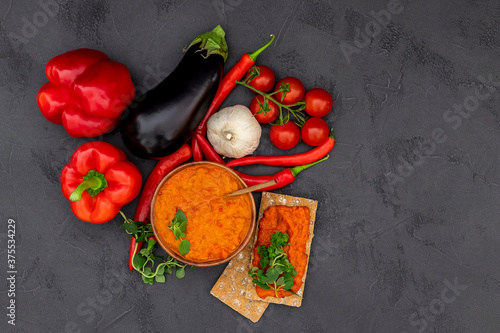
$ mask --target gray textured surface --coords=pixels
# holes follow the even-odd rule
[[[496,1],[403,1],[403,12],[391,15],[391,21],[370,40],[354,49],[354,39],[371,23],[370,13],[388,9],[388,1],[258,1],[176,1],[60,0],[58,10],[44,22],[38,0],[0,1],[0,196],[1,244],[0,331],[23,332],[193,332],[471,332],[500,332],[500,169],[500,71],[500,4]],[[119,217],[105,225],[93,225],[76,220],[60,191],[59,174],[75,148],[87,140],[68,137],[63,128],[47,122],[36,107],[36,92],[46,80],[43,69],[48,60],[59,53],[81,47],[98,48],[129,67],[136,85],[151,85],[150,71],[168,73],[182,56],[180,50],[196,35],[222,23],[231,52],[226,67],[232,66],[244,52],[255,50],[274,32],[278,40],[258,61],[275,69],[277,77],[298,76],[307,88],[324,87],[336,96],[334,112],[327,117],[338,141],[330,160],[300,175],[295,183],[277,192],[320,200],[304,303],[300,309],[272,305],[258,324],[253,324],[208,294],[224,267],[190,270],[184,280],[170,278],[165,285],[146,286],[126,266],[129,238],[121,229]],[[15,219],[17,248],[16,326],[7,325],[7,219]],[[23,37],[23,27],[36,15],[42,24],[21,42],[13,40],[13,34]],[[249,103],[252,94],[239,87],[224,104]],[[446,111],[465,102],[472,113],[459,115]],[[278,154],[265,137],[257,153]],[[146,175],[154,163],[132,158]],[[101,138],[123,148],[118,132]],[[341,50],[348,45],[355,52],[347,59]],[[132,216],[136,201],[123,208]],[[272,170],[258,167],[245,169],[255,173]],[[476,89],[486,96],[478,102]],[[463,287],[452,291],[454,283]],[[302,145],[293,152],[308,149]]]

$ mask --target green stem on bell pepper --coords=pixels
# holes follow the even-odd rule
[[[81,200],[82,195],[85,190],[89,193],[91,197],[95,197],[103,190],[108,186],[107,182],[103,174],[98,172],[94,170],[90,170],[83,178],[84,181],[80,183],[80,184],[69,197],[69,201],[77,201]]]

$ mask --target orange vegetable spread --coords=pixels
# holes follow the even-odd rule
[[[179,254],[178,247],[181,240],[176,240],[172,231],[168,228],[177,211],[181,209],[187,217],[186,239],[190,241],[191,248],[184,258],[194,261],[208,261],[226,258],[237,249],[246,236],[251,225],[252,213],[252,204],[248,195],[242,195],[226,198],[222,196],[244,187],[239,180],[227,170],[213,165],[194,165],[179,171],[164,183],[157,195],[154,207],[155,225],[159,236],[170,249]]]
[[[264,217],[260,220],[259,227],[258,238],[253,251],[253,260],[252,267],[264,268],[260,267],[260,257],[257,250],[260,245],[269,246],[271,242],[271,235],[278,231],[288,234],[290,245],[285,247],[284,250],[291,264],[293,264],[297,274],[294,278],[293,286],[291,290],[296,293],[300,289],[308,260],[306,252],[306,244],[309,238],[309,231],[310,213],[309,208],[305,207],[271,206],[264,213]],[[256,290],[259,297],[264,299],[269,296],[275,296],[275,292],[271,289],[265,290],[256,285]],[[292,294],[285,291],[278,291],[278,297],[285,297]]]

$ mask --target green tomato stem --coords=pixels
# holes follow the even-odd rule
[[[286,109],[290,113],[297,119],[300,119],[300,117],[296,115],[304,108],[306,103],[302,100],[296,103],[289,105],[282,104],[282,103],[277,101],[272,95],[276,94],[279,90],[269,93],[265,93],[251,86],[245,81],[236,81],[236,83],[246,87],[256,93],[261,95],[266,99],[271,101],[276,104],[279,108],[280,112],[279,121],[279,126],[284,124],[283,118],[283,114],[282,109]],[[299,107],[299,110],[294,110],[293,107]]]

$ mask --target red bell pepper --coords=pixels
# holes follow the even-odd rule
[[[139,194],[142,183],[142,177],[138,168],[128,160],[124,152],[114,145],[100,141],[86,143],[77,148],[73,154],[70,161],[63,169],[61,176],[61,185],[64,196],[71,201],[71,208],[75,215],[81,220],[92,223],[101,223],[108,222],[116,216],[122,206],[133,200]]]
[[[119,117],[135,97],[135,87],[131,79],[129,70],[123,64],[109,60],[108,56],[100,51],[89,49],[77,49],[57,56],[51,59],[46,66],[46,75],[49,81],[40,88],[37,97],[37,102],[41,111],[45,118],[54,123],[63,125],[70,136],[74,137],[92,137],[102,135],[116,127]]]

